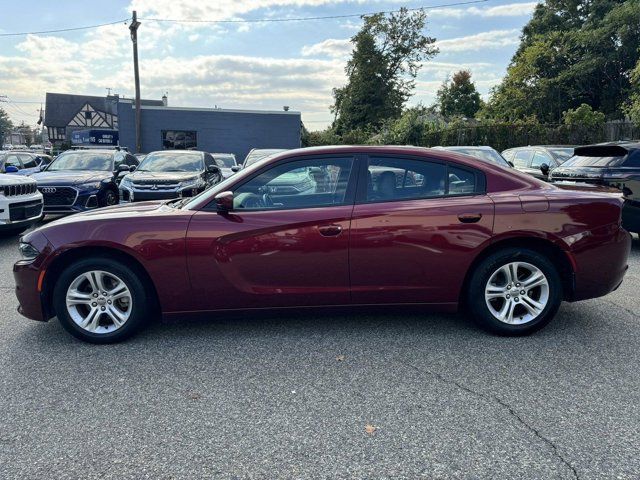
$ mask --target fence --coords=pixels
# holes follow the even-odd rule
[[[587,127],[579,125],[549,124],[500,124],[465,126],[455,126],[433,131],[424,132],[421,139],[421,146],[488,145],[500,151],[513,147],[527,145],[577,145],[612,141],[640,139],[640,128],[630,122],[618,121],[612,121],[596,127]]]

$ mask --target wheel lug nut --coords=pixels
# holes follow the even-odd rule
[[[103,311],[105,311],[106,307],[102,306],[101,309]]]
[[[110,304],[112,303],[111,300],[108,300],[107,303]]]
[[[519,293],[521,293],[521,295],[525,295],[526,292],[523,290]]]
[[[510,297],[509,293],[508,295],[507,293],[506,298],[509,299]]]
[[[98,293],[93,293],[93,297],[98,297]]]
[[[519,297],[516,297],[514,298],[515,302],[519,302]]]
[[[93,302],[92,305],[92,306],[96,307],[94,306],[97,306],[97,303],[95,302]]]

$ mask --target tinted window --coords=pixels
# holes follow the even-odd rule
[[[224,168],[230,168],[236,165],[235,157],[232,155],[215,155],[214,158],[217,165],[218,166]]]
[[[366,198],[368,202],[426,198],[445,195],[446,189],[446,165],[442,163],[400,158],[372,157],[369,161],[367,176],[367,193]]]
[[[526,167],[531,156],[532,152],[531,150],[519,150],[515,152],[515,153],[512,161],[515,167]]]
[[[189,149],[197,147],[197,131],[168,130],[162,130],[162,144],[164,149]]]
[[[80,170],[103,171],[113,171],[113,154],[106,152],[74,151],[69,151],[60,154],[50,165],[46,171]]]
[[[140,165],[138,171],[165,172],[196,172],[204,170],[203,158],[203,154],[199,152],[152,152],[146,156],[144,160]]]
[[[352,168],[353,162],[352,158],[329,158],[325,159],[309,159],[290,162],[273,167],[250,180],[234,191],[234,209],[245,210],[267,209],[274,210],[342,205],[346,200],[347,189]]]
[[[612,167],[621,165],[627,156],[575,156],[563,163],[563,166],[570,167]]]
[[[556,160],[557,162],[562,163],[572,157],[574,153],[574,148],[551,148],[549,150]]]
[[[505,159],[497,152],[491,149],[469,148],[452,148],[449,150],[472,156],[480,160],[491,163],[495,163],[500,165],[509,167],[509,165]]]
[[[139,163],[138,159],[133,155],[129,154],[127,154],[125,158],[125,161],[127,165],[132,166],[137,166]]]
[[[512,161],[513,157],[515,152],[512,150],[506,150],[502,152],[502,155],[506,160],[511,161]]]
[[[530,167],[533,168],[539,168],[543,164],[547,164],[548,166],[552,166],[553,164],[552,159],[547,155],[541,152],[535,152],[532,159]]]
[[[450,166],[448,171],[449,173],[449,185],[448,194],[453,195],[470,195],[475,193],[479,190],[477,183],[476,175],[472,171],[458,167]]]
[[[245,168],[259,161],[277,153],[284,151],[283,149],[262,149],[258,150],[253,150],[248,154],[243,163],[243,167]]]

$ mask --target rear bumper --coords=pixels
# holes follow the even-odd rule
[[[628,268],[628,259],[631,247],[631,237],[629,233],[618,225],[614,224],[598,228],[586,233],[573,243],[570,254],[574,263],[575,275],[575,286],[573,294],[568,300],[575,301],[604,296],[618,288],[621,283]]]

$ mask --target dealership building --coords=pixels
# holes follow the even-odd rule
[[[280,148],[287,149],[300,147],[301,121],[300,112],[284,110],[276,111],[173,107],[168,106],[167,97],[163,96],[161,100],[141,100],[141,146],[144,153],[157,150],[190,148],[211,152],[235,153],[239,163],[252,148]],[[135,124],[135,100],[110,94],[106,97],[47,93],[44,123],[51,143],[68,142],[72,144],[86,146],[125,146],[132,152],[136,151]]]

